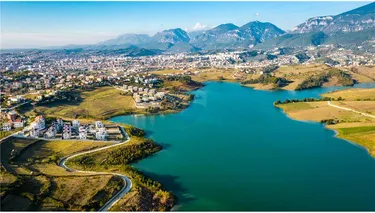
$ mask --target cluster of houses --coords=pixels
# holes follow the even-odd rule
[[[11,131],[12,129],[23,128],[25,123],[22,117],[17,114],[14,110],[11,110],[7,111],[1,111],[0,117],[1,121],[6,121],[2,123],[2,131]]]
[[[13,104],[17,104],[21,103],[26,100],[23,95],[14,95],[16,96],[12,96],[8,97],[8,99],[7,103],[9,106]]]
[[[133,79],[134,77],[134,83],[142,85],[146,87],[153,88],[153,85],[160,80],[154,76],[150,74],[146,75],[142,75],[138,74],[133,76],[129,72],[125,72],[124,76],[128,78],[125,79],[126,82],[130,82],[132,77]]]
[[[145,108],[151,106],[156,107],[160,107],[160,101],[165,97],[165,93],[163,92],[156,92],[156,89],[152,89],[140,87],[125,85],[123,85],[123,90],[132,93],[133,97],[134,100],[137,108]]]
[[[72,122],[68,121],[63,121],[60,117],[53,122],[47,127],[46,122],[44,117],[40,115],[36,117],[29,127],[29,133],[28,131],[30,137],[50,139],[62,139],[66,140],[71,139],[88,140],[86,139],[103,140],[107,140],[108,134],[107,128],[101,121],[97,121],[93,124],[83,125],[77,120],[73,120]]]

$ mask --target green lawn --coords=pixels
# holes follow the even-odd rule
[[[360,127],[354,127],[344,128],[340,128],[338,129],[339,133],[340,133],[344,135],[352,134],[357,133],[367,132],[371,131],[375,131],[375,126],[364,126]]]

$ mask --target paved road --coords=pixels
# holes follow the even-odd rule
[[[76,172],[94,174],[98,174],[107,175],[109,174],[118,176],[122,178],[125,184],[123,188],[118,192],[105,204],[98,210],[100,211],[107,211],[116,203],[128,192],[129,192],[132,186],[132,183],[130,179],[124,175],[116,173],[106,172],[102,172],[86,171],[70,169],[70,168],[65,165],[66,161],[75,157],[90,153],[91,153],[107,149],[117,146],[121,145],[130,141],[130,137],[126,134],[127,140],[124,142],[111,145],[88,151],[83,152],[72,155],[64,158],[60,161],[59,166],[62,167],[67,170],[72,172]]]
[[[348,108],[339,106],[333,104],[329,101],[328,100],[328,105],[332,107],[333,107],[344,110],[349,111],[360,114],[364,116],[370,117],[375,119],[375,115],[370,115],[372,114],[365,113],[358,111]]]
[[[20,131],[18,131],[1,139],[0,138],[0,143],[1,143],[7,139],[18,134],[22,132],[22,130]]]
[[[31,103],[31,101],[26,101],[24,102],[9,108],[0,108],[3,110],[13,110],[17,107],[21,106],[28,103]]]

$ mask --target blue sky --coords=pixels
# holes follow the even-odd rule
[[[285,30],[290,29],[311,17],[323,15],[334,15],[370,3],[368,2],[1,2],[1,48],[19,48],[40,47],[71,44],[90,44],[115,37],[120,34],[129,33],[144,33],[152,35],[161,30],[180,27],[191,32],[195,28],[202,28],[225,23],[233,23],[240,26],[250,21],[258,20],[270,22]]]

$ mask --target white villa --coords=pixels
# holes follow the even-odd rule
[[[39,129],[33,128],[32,128],[30,132],[29,131],[30,137],[39,137],[40,131]]]
[[[83,139],[83,140],[87,139],[87,131],[85,127],[81,126],[79,128],[79,139]]]
[[[71,125],[69,124],[65,124],[63,128],[63,132],[62,137],[64,139],[70,139],[71,137]]]
[[[5,131],[10,131],[11,129],[11,124],[9,123],[3,123],[2,130]]]
[[[100,128],[99,131],[97,131],[95,135],[97,140],[105,140],[107,136],[107,132],[105,128]]]
[[[47,131],[44,136],[46,137],[44,138],[52,138],[56,137],[57,131],[55,126],[50,126],[52,127],[49,127]]]
[[[99,129],[104,128],[104,124],[100,121],[96,121],[95,124],[96,129]]]
[[[31,125],[32,129],[36,129],[41,130],[46,128],[45,121],[44,117],[41,115],[40,115],[36,117],[34,122]]]
[[[72,123],[72,127],[76,129],[78,129],[80,126],[80,122],[77,120],[73,120]]]

